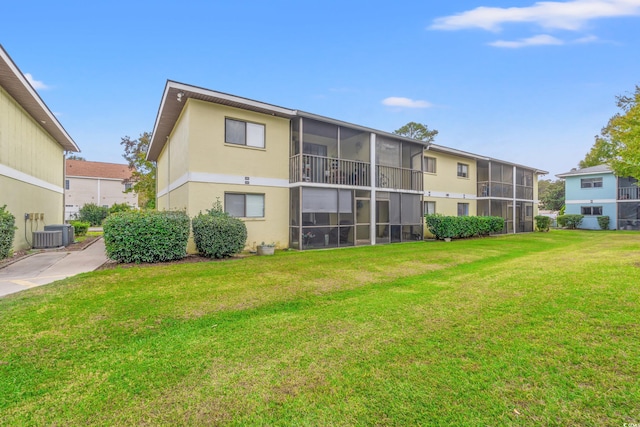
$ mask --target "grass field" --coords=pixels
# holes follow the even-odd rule
[[[0,299],[0,425],[542,425],[620,426],[640,421],[640,232],[553,231],[450,242],[423,242],[336,250],[278,253],[272,257],[253,257],[221,262],[123,268],[93,272]]]

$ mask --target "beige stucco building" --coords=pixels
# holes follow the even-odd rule
[[[65,197],[65,216],[67,220],[74,219],[81,208],[86,204],[92,203],[104,207],[110,207],[116,203],[120,204],[124,203],[134,208],[138,208],[138,195],[133,192],[124,192],[132,186],[129,181],[133,170],[126,164],[122,164],[66,159]]]
[[[2,47],[0,45],[0,204],[7,204],[7,210],[15,216],[17,229],[14,240],[14,250],[30,248],[31,232],[42,230],[45,224],[62,224],[64,217],[64,165],[65,151],[78,152],[78,147]]]
[[[249,250],[262,242],[275,242],[278,247],[302,249],[373,244],[419,240],[425,237],[423,216],[425,212],[449,215],[494,215],[506,218],[505,232],[531,231],[537,204],[537,176],[547,172],[416,140],[350,123],[176,82],[168,81],[163,94],[147,158],[157,162],[157,209],[184,209],[192,217],[211,207],[216,200],[222,202],[225,211],[243,219],[247,225]]]

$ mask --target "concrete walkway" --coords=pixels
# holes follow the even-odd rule
[[[83,250],[65,252],[61,251],[51,252],[43,252],[27,257],[0,269],[0,297],[26,289],[51,283],[78,274],[95,270],[107,261],[105,250],[104,239],[100,238]]]

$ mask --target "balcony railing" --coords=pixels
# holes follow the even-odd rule
[[[490,197],[509,198],[513,198],[513,185],[511,184],[495,182],[482,181],[477,184],[478,197]],[[533,195],[533,190],[531,187],[531,199]],[[524,197],[518,197],[521,198],[526,198]]]
[[[638,187],[620,187],[622,188],[618,188],[618,200],[636,200],[640,199],[640,188]]]
[[[380,188],[397,189],[406,190],[423,191],[424,180],[422,171],[393,167],[376,165],[376,186]]]
[[[307,182],[333,184],[339,184],[355,186],[370,186],[370,174],[369,163],[304,154],[302,156],[302,165],[300,162],[300,155],[295,155],[290,158],[290,182]]]

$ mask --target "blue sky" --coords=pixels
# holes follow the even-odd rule
[[[550,171],[549,179],[576,166],[592,145],[594,137],[617,110],[614,96],[631,92],[640,81],[640,0],[584,0],[562,1],[498,0],[446,2],[412,1],[376,2],[327,0],[322,2],[264,1],[118,1],[102,2],[70,1],[36,1],[3,3],[0,42],[22,71],[29,74],[41,96],[79,146],[86,160],[123,162],[120,138],[152,130],[165,82],[169,79],[392,132],[409,121],[424,123],[440,132],[435,143]]]

